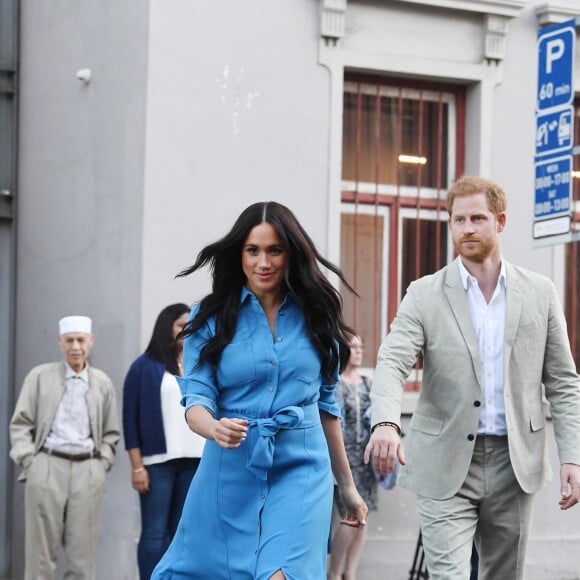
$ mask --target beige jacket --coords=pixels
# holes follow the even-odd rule
[[[10,424],[10,435],[11,445],[10,456],[23,470],[18,480],[25,480],[27,470],[35,456],[43,445],[49,433],[66,386],[65,379],[65,362],[42,364],[32,369],[25,378]],[[120,428],[117,410],[115,389],[109,377],[103,371],[88,366],[89,388],[86,395],[92,436],[96,450],[100,451],[102,459],[109,470],[114,459],[116,445],[120,437]]]
[[[424,360],[422,390],[404,442],[407,465],[401,469],[400,485],[429,498],[444,499],[455,494],[465,480],[471,460],[477,431],[483,390],[478,347],[467,299],[456,260],[436,273],[422,278],[411,284],[402,302],[389,334],[381,346],[371,392],[373,425],[384,420],[400,423],[402,394],[405,383],[419,353],[423,352]],[[519,484],[525,492],[535,492],[546,484],[552,475],[548,460],[542,384],[549,404],[561,463],[580,463],[580,382],[570,350],[564,316],[553,284],[548,278],[506,263],[506,317],[504,341],[504,396],[510,458]]]

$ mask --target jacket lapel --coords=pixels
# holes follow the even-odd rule
[[[470,354],[474,372],[480,387],[483,392],[483,383],[481,375],[481,370],[478,346],[466,293],[461,280],[457,259],[450,264],[447,270],[445,284],[445,294],[456,322],[461,332]]]
[[[46,408],[42,410],[42,420],[38,430],[38,438],[44,442],[51,429],[59,406],[62,400],[66,388],[65,375],[65,366],[63,361],[58,366],[56,371],[50,375],[48,384],[46,402]]]
[[[516,334],[518,329],[522,308],[523,298],[520,279],[516,269],[506,262],[506,317],[504,333],[504,377],[507,369]]]
[[[49,399],[49,404],[50,406],[47,413],[47,417],[49,418],[51,427],[54,420],[56,413],[64,395],[66,388],[66,374],[64,361],[58,367],[58,372],[52,376],[53,381],[54,381],[50,388],[51,395]]]

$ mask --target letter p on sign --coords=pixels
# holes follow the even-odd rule
[[[553,63],[561,58],[564,54],[565,48],[565,43],[561,38],[557,38],[546,42],[546,72],[551,75],[552,71],[552,67]]]

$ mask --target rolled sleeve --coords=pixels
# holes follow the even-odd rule
[[[188,409],[194,406],[201,406],[208,410],[211,414],[215,416],[217,409],[215,401],[201,395],[193,394],[188,394],[181,397],[180,403],[184,408],[186,413]],[[189,380],[186,378],[177,377],[179,383],[183,390],[188,387],[183,385]]]
[[[322,384],[320,388],[318,405],[320,410],[324,411],[329,414],[342,419],[342,411],[341,406],[337,403],[335,395],[338,382],[338,368],[334,377],[336,382],[330,385],[326,385]]]
[[[184,368],[187,374],[183,377],[177,377],[182,396],[180,403],[185,408],[185,412],[193,406],[202,406],[215,416],[217,409],[218,388],[214,376],[213,368],[208,364],[199,365],[199,359],[202,348],[213,333],[210,325],[206,324],[203,328],[199,329],[193,334],[186,337],[184,342],[183,357]],[[190,315],[191,320],[198,312],[199,306],[194,306]]]

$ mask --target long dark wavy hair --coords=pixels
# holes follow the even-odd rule
[[[153,359],[164,364],[168,372],[175,375],[180,374],[178,364],[178,350],[177,343],[173,336],[173,324],[184,314],[190,312],[190,307],[183,303],[176,303],[165,307],[159,314],[155,323],[150,341],[145,351],[146,354]]]
[[[342,371],[350,353],[349,338],[355,332],[345,324],[342,313],[342,297],[322,273],[320,265],[337,275],[346,287],[354,293],[339,268],[320,255],[311,239],[290,210],[282,204],[270,201],[252,204],[243,211],[229,232],[220,240],[207,246],[200,251],[194,264],[179,273],[178,277],[186,276],[207,265],[212,269],[212,292],[202,299],[198,313],[185,328],[185,336],[192,334],[202,327],[210,317],[215,317],[215,333],[202,348],[198,364],[209,363],[216,372],[223,349],[231,342],[235,331],[240,302],[240,292],[247,281],[242,268],[242,253],[245,242],[253,228],[265,222],[271,224],[277,232],[288,255],[288,260],[285,281],[288,292],[294,297],[304,314],[309,336],[322,361],[322,375],[327,384],[332,384],[337,367]]]

